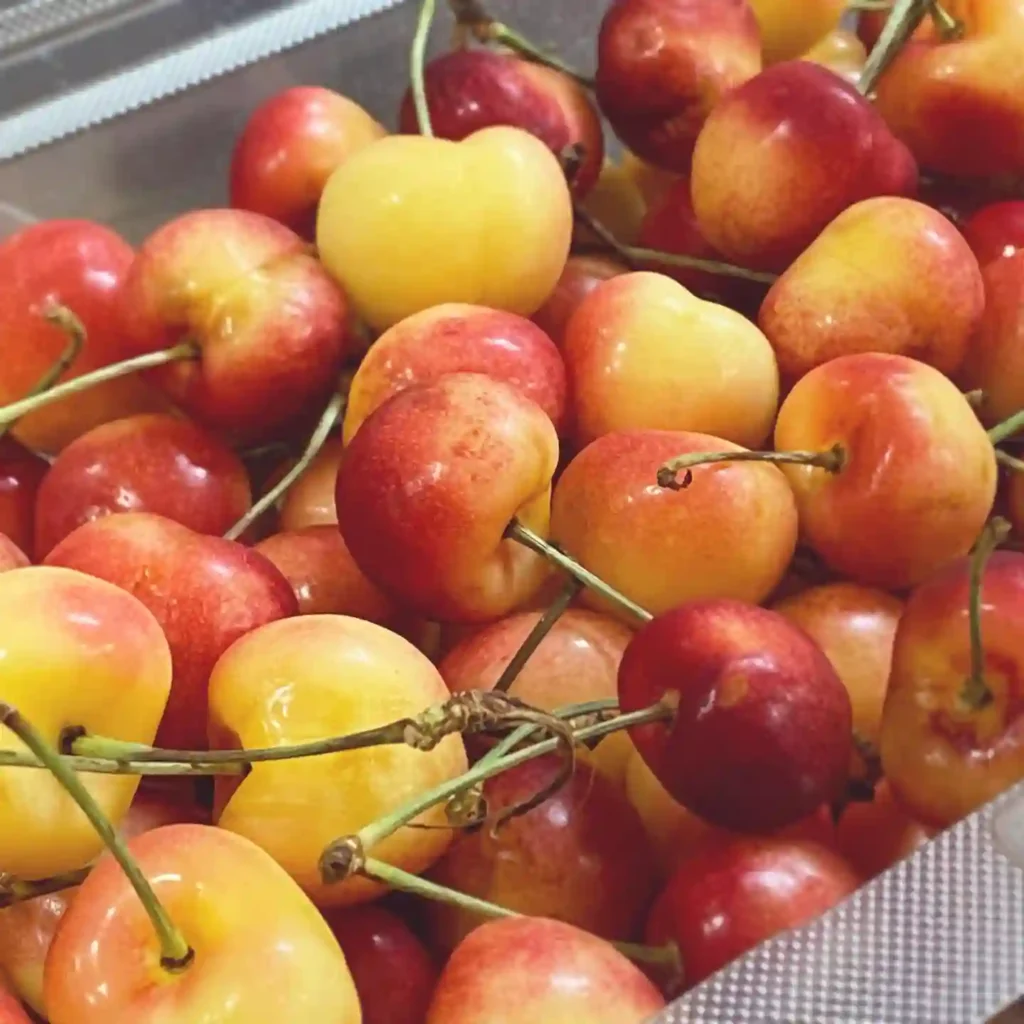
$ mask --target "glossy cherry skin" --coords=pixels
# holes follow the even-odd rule
[[[177,417],[153,414],[131,417],[104,424],[79,437],[60,453],[41,484],[36,507],[36,554],[40,559],[78,526],[113,512],[146,512],[162,515],[202,534],[221,535],[239,519],[252,503],[248,475],[239,457],[215,435],[195,424]]]
[[[619,137],[633,153],[656,166],[683,174],[688,170],[695,141],[708,114],[723,96],[761,71],[760,33],[753,13],[746,0],[617,0],[609,6],[599,30],[596,91],[600,107]]]
[[[328,88],[299,85],[278,92],[254,110],[235,144],[229,174],[230,205],[271,217],[307,239],[313,240],[318,202],[324,186],[331,173],[353,153],[386,134],[385,129],[354,102]]]
[[[628,268],[623,264],[604,256],[583,254],[570,256],[555,289],[544,304],[530,318],[561,348],[567,327],[572,315],[586,296],[605,280],[628,272]]]
[[[31,557],[35,550],[35,508],[38,489],[50,465],[46,460],[30,451],[8,435],[0,440],[0,531]]]
[[[604,158],[604,142],[600,119],[584,90],[566,75],[542,65],[484,49],[457,49],[433,59],[425,68],[424,81],[434,135],[457,142],[482,129],[502,125],[521,128],[536,136],[560,158],[571,146],[579,146],[583,158],[571,184],[577,197],[585,196],[596,183]],[[410,89],[404,96],[399,116],[400,130],[406,133],[417,133],[419,126]]]
[[[359,996],[363,1016],[361,1024],[423,1024],[439,971],[429,952],[400,916],[376,904],[326,911],[325,916],[343,951]]]
[[[202,535],[166,518],[149,513],[129,513],[101,518],[77,528],[48,554],[45,564],[62,565],[106,580],[133,593],[157,618],[170,644],[174,665],[174,680],[169,701],[157,735],[157,745],[175,749],[205,749],[207,737],[207,689],[210,675],[219,658],[236,640],[263,624],[297,614],[297,600],[287,580],[266,557],[238,542]]]
[[[124,872],[110,856],[102,859],[82,884],[54,940],[45,968],[44,997],[52,1024],[140,1024],[144,1021],[189,1024],[207,1021],[223,1024],[279,1024],[306,1021],[322,1024],[354,1024],[361,1018],[358,996],[341,949],[322,916],[285,871],[253,843],[228,831],[201,824],[174,824],[161,827],[129,841],[132,854],[196,955],[188,967],[178,972],[162,968],[156,934]]]
[[[619,704],[623,711],[638,711],[665,700],[675,710],[671,719],[632,728],[631,738],[655,775],[675,799],[713,825],[739,832],[763,834],[794,824],[840,796],[846,783],[851,751],[852,712],[849,694],[820,647],[778,613],[733,599],[691,601],[660,615],[639,630],[624,655],[619,672]]]
[[[632,630],[611,616],[571,607],[556,622],[514,680],[508,692],[534,707],[552,710],[570,704],[613,697],[616,693],[616,675],[622,655],[632,636]],[[508,616],[471,633],[448,650],[438,668],[452,692],[491,688],[544,613],[533,611]]]
[[[75,314],[85,330],[86,337],[81,351],[61,380],[66,380],[133,355],[120,316],[120,298],[135,255],[127,241],[106,226],[86,220],[50,220],[30,225],[0,243],[0,337],[5,338],[3,364],[0,368],[0,405],[25,397],[68,347],[68,334],[43,316],[49,302],[59,303]],[[128,375],[89,388],[48,405],[20,419],[12,428],[13,436],[34,450],[54,453],[82,433],[99,424],[121,416],[164,408],[167,403],[137,375]]]
[[[486,922],[463,941],[444,967],[425,1024],[520,1024],[527,1021],[548,1024],[644,1024],[665,1007],[664,999],[643,972],[610,944],[564,922],[526,916]]]
[[[1010,257],[1024,248],[1024,200],[1012,200],[986,205],[972,214],[962,226],[961,231],[975,254],[982,268],[997,259]]]
[[[986,563],[982,579],[980,621],[984,654],[983,677],[990,699],[973,701],[966,685],[971,675],[970,606],[971,558],[963,558],[935,573],[911,593],[896,632],[891,676],[883,713],[879,743],[883,771],[899,804],[915,819],[932,828],[947,828],[1024,779],[1024,640],[1018,627],[1024,602],[1024,554],[1000,549]]]
[[[840,857],[817,843],[776,838],[747,838],[713,837],[678,868],[652,909],[646,932],[646,942],[657,945],[672,940],[678,943],[688,987],[694,986],[755,946],[778,933],[809,921],[852,894],[859,886],[860,878]]]
[[[273,562],[294,589],[300,614],[334,614],[347,615],[384,624],[393,623],[398,613],[394,604],[364,576],[355,564],[336,526],[329,524],[320,524],[293,531],[285,531],[271,535],[257,544],[254,549]]]
[[[430,875],[440,883],[524,914],[560,919],[608,940],[629,940],[636,934],[654,894],[655,860],[640,817],[623,793],[589,766],[578,764],[570,780],[540,805],[494,829],[499,815],[530,800],[557,780],[562,764],[557,754],[520,765],[488,781],[483,790],[490,822],[459,837]],[[436,903],[428,909],[431,936],[438,949],[449,953],[467,934],[483,922],[479,915]]]

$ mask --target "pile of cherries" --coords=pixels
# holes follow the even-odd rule
[[[423,64],[436,2],[424,0],[411,47],[411,83],[390,131],[348,97],[303,85],[267,98],[236,140],[224,208],[181,212],[136,246],[88,219],[33,223],[0,246],[0,1023],[103,1024],[637,1024],[763,940],[814,918],[1024,777],[1024,197],[1024,4],[1019,0],[864,0],[853,32],[843,0],[612,0],[600,26],[593,80],[468,0],[450,0],[460,33],[453,50]],[[610,131],[627,147],[621,161],[605,156]]]

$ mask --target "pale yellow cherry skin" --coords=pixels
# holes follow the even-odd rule
[[[321,262],[347,292],[360,316],[380,332],[411,315],[444,302],[473,303],[530,317],[553,291],[568,257],[573,225],[572,200],[560,162],[542,142],[523,130],[505,126],[483,129],[458,142],[413,135],[386,137],[360,150],[331,176],[323,192],[318,213],[316,240]]]

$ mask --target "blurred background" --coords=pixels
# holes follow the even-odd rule
[[[408,83],[408,50],[418,5],[394,0],[25,0],[0,0],[0,203],[7,205],[6,217],[86,216],[107,222],[135,241],[170,215],[195,206],[222,205],[231,146],[246,117],[261,100],[294,83],[332,86],[360,103],[386,125],[394,126],[399,100]],[[567,59],[588,71],[594,66],[594,38],[609,0],[489,0],[488,11],[521,27],[536,43],[556,45]],[[137,105],[143,98],[204,79],[211,63],[230,66],[258,48],[275,49],[286,32],[302,38],[317,21],[375,7],[387,9],[279,55],[178,93],[136,114],[114,120],[36,152],[9,160],[26,141],[79,118],[98,119]],[[441,1],[431,45],[435,52],[449,45],[453,21]],[[88,102],[61,103],[61,95],[106,81],[106,88],[84,90]],[[116,76],[142,65],[140,74]]]

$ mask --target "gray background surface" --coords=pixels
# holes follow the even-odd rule
[[[224,204],[226,197],[226,173],[233,141],[250,111],[263,99],[292,84],[322,84],[332,86],[364,105],[386,125],[394,124],[397,106],[408,81],[408,51],[418,4],[405,3],[322,39],[215,80],[79,135],[0,165],[0,201],[33,217],[82,216],[107,222],[135,241],[170,215],[192,208]],[[188,0],[176,4],[136,2],[127,6],[140,13],[134,18],[85,22],[76,39],[5,48],[0,17],[0,85],[0,115],[13,111],[25,98],[48,99],[54,88],[52,74],[45,88],[28,79],[43,69],[41,53],[61,67],[61,73],[78,83],[123,66],[128,55],[165,51],[169,42],[193,41],[197,25],[229,21],[241,12],[287,6],[271,0]],[[609,0],[491,0],[488,7],[495,16],[505,18],[542,43],[557,43],[566,57],[586,70],[593,67],[595,31]],[[443,0],[432,40],[434,51],[446,47],[452,25]],[[72,5],[77,0],[48,0],[48,4]]]

